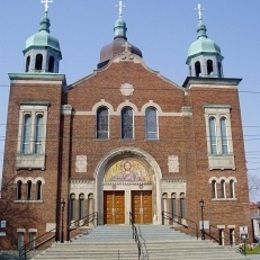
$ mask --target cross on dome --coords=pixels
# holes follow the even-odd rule
[[[194,9],[197,11],[198,11],[198,15],[199,21],[203,21],[203,11],[205,10],[200,3],[196,6],[198,7]]]
[[[128,52],[130,52],[130,48],[133,47],[126,41],[123,45],[122,43],[122,47],[126,48],[125,49],[124,51],[127,53]]]
[[[123,8],[127,7],[123,4],[123,0],[119,0],[118,4],[115,6],[118,7],[119,17],[120,18],[122,18],[123,14]]]
[[[45,13],[48,13],[49,8],[49,4],[54,2],[52,1],[54,0],[41,0],[41,3],[43,3],[45,8]]]

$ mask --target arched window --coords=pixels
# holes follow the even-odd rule
[[[227,130],[226,121],[227,121],[225,117],[222,117],[220,120],[221,136],[222,152],[224,154],[228,154],[228,149],[227,134]]]
[[[85,217],[85,208],[84,206],[85,198],[84,194],[80,194],[79,197],[79,219],[81,219]]]
[[[75,219],[75,195],[74,193],[70,195],[70,212],[69,217],[70,215],[70,221]]]
[[[27,200],[31,200],[32,198],[32,181],[27,181]]]
[[[173,193],[171,196],[171,202],[172,216],[174,219],[177,215],[177,197],[176,193]]]
[[[35,145],[34,150],[36,154],[42,154],[42,145],[44,133],[43,132],[44,127],[43,122],[43,115],[39,114],[36,116],[35,131]]]
[[[146,139],[153,140],[154,140],[158,138],[158,132],[157,134],[158,129],[157,122],[157,110],[153,107],[148,107],[145,112],[145,135]]]
[[[207,60],[207,71],[208,75],[211,75],[213,72],[213,61],[211,60]]]
[[[230,196],[231,198],[235,198],[235,184],[234,180],[230,180]]]
[[[42,54],[38,54],[36,55],[35,70],[41,71],[42,70],[43,62],[43,55]]]
[[[213,180],[211,184],[212,185],[211,189],[212,187],[212,197],[213,199],[217,198],[217,184],[216,180]]]
[[[97,111],[97,138],[100,139],[107,139],[108,137],[108,108],[104,107],[100,107]]]
[[[16,185],[16,198],[17,200],[21,200],[22,198],[22,181],[19,180]]]
[[[199,61],[198,60],[195,64],[195,69],[196,77],[199,77],[201,73],[201,65]]]
[[[30,147],[31,129],[31,115],[27,114],[25,115],[24,116],[23,125],[22,142],[22,153],[25,154],[29,154],[30,152]]]
[[[121,135],[123,139],[132,139],[133,137],[133,109],[130,107],[125,107],[122,109],[121,116]]]
[[[29,55],[26,60],[26,67],[25,71],[28,72],[29,71],[30,63],[30,59],[31,59]]]
[[[48,70],[48,72],[54,72],[55,59],[52,55],[49,59]]]
[[[226,180],[221,180],[220,187],[221,191],[220,189],[221,193],[221,198],[226,198],[225,182],[225,181]]]
[[[37,181],[36,186],[36,200],[42,200],[42,182],[41,181]]]
[[[186,194],[182,193],[180,195],[180,218],[185,218],[186,214],[185,195]]]
[[[215,117],[210,117],[209,120],[209,132],[210,144],[211,154],[217,154],[217,146],[216,129],[216,121]]]

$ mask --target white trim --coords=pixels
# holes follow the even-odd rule
[[[32,233],[37,233],[38,232],[36,228],[31,228],[27,230],[29,231],[27,232]]]
[[[235,229],[236,225],[227,225],[227,228],[230,229]]]
[[[201,89],[199,88],[219,89],[237,89],[237,86],[223,85],[219,85],[205,84],[201,85],[203,84],[199,85],[195,84],[191,84],[189,87],[189,89],[196,88]]]
[[[11,80],[11,83],[18,84],[27,84],[25,85],[32,84],[34,85],[39,84],[47,84],[45,85],[54,84],[61,85],[61,81],[63,80],[50,81],[42,80]]]
[[[17,233],[26,233],[26,229],[24,228],[17,228]]]
[[[36,203],[43,203],[43,200],[14,200],[14,203],[18,204],[23,203],[30,203],[30,204],[34,203],[38,204]]]
[[[220,229],[225,229],[225,225],[217,225],[217,228]]]
[[[150,101],[146,103],[142,106],[140,114],[141,113],[143,115],[145,115],[145,112],[148,107],[153,107],[157,110],[158,114],[158,116],[160,116],[164,113],[163,112],[160,106],[152,100],[148,100]]]

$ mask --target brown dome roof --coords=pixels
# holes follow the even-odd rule
[[[126,44],[127,42],[129,46],[128,49],[131,53],[137,55],[142,58],[143,57],[142,54],[141,50],[134,46],[129,43],[125,37],[115,37],[112,43],[109,44],[103,47],[100,54],[100,63],[98,64],[98,68],[102,68],[103,67],[114,57],[125,51],[126,47]]]

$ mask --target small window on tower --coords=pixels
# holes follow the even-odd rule
[[[29,71],[30,63],[30,56],[28,56],[26,60],[26,70],[24,71],[28,72]]]
[[[195,69],[196,77],[199,77],[201,73],[201,65],[199,61],[198,60],[195,64]]]
[[[42,54],[38,54],[36,55],[35,70],[40,71],[42,70],[43,60],[43,55]]]
[[[48,72],[54,72],[55,59],[52,55],[49,59],[48,70]]]
[[[49,103],[46,100],[46,104],[41,103],[37,105],[24,104],[20,105],[20,112],[19,121],[17,149],[16,164],[16,169],[38,169],[45,170],[45,153],[46,137],[47,113]],[[28,101],[29,104],[33,101]]]
[[[207,60],[207,71],[208,75],[212,75],[213,73],[213,61],[211,60]]]

